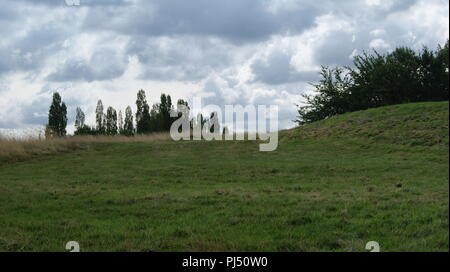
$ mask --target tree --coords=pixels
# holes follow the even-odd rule
[[[171,113],[174,109],[170,95],[167,95],[163,93],[160,98],[160,103],[154,104],[150,113],[151,119],[150,121],[151,125],[151,132],[164,132],[169,131],[173,123],[177,118],[171,117]]]
[[[82,129],[85,125],[85,115],[81,108],[77,106],[76,113],[75,128],[78,130]]]
[[[117,125],[117,114],[116,110],[112,107],[111,106],[107,108],[106,123],[106,133],[107,135],[112,136],[117,135],[118,128]]]
[[[53,98],[52,103],[49,110],[48,120],[48,124],[47,126],[49,131],[48,134],[51,135],[52,133],[50,132],[53,132],[56,137],[59,126],[59,121],[60,110],[61,100],[61,96],[57,92],[53,94]]]
[[[140,90],[137,95],[136,106],[137,104],[136,121],[136,129],[138,134],[143,134],[151,132],[151,124],[150,109],[146,99],[146,95],[144,90]]]
[[[147,104],[146,95],[144,90],[139,90],[137,94],[136,107],[137,105],[136,118],[136,123],[138,124],[140,121],[143,115],[145,105]]]
[[[163,121],[161,113],[161,108],[159,103],[157,103],[153,105],[151,110],[150,113],[150,131],[153,132],[159,132],[163,130]]]
[[[59,121],[60,121],[59,131],[59,136],[63,137],[64,136],[66,135],[66,130],[68,118],[67,120],[67,107],[65,103],[63,102],[62,101],[61,108],[61,112]]]
[[[354,67],[332,68],[323,67],[321,73],[322,79],[315,86],[316,95],[304,95],[306,105],[298,105],[299,116],[296,122],[301,125],[325,119],[338,114],[371,108],[404,103],[416,102],[449,100],[448,40],[446,45],[434,52],[425,47],[419,53],[407,47],[401,47],[388,54],[380,54],[376,51],[372,54],[365,53],[354,58]]]
[[[161,123],[161,128],[160,126],[159,131],[169,131],[172,124],[174,120],[175,119],[171,118],[170,113],[173,109],[172,103],[170,95],[167,95],[167,96],[163,93],[160,98],[159,111]]]
[[[299,115],[297,122],[300,125],[325,119],[334,115],[346,112],[351,108],[351,102],[349,90],[349,86],[352,84],[352,80],[349,76],[344,74],[344,70],[339,68],[334,68],[322,67],[321,75],[323,79],[317,84],[313,84],[316,94],[314,95],[303,95],[306,105],[299,105],[298,111]]]
[[[152,132],[152,126],[150,113],[148,104],[145,104],[143,110],[142,115],[140,120],[136,127],[138,135],[139,134],[144,134]]]
[[[122,109],[121,111],[120,109],[118,116],[118,133],[121,135],[123,135],[124,128],[123,123]]]
[[[183,106],[188,109],[190,110],[190,108],[188,102],[182,99],[179,99],[177,103],[177,105],[178,107]]]
[[[425,92],[421,95],[421,100],[428,101],[432,101],[449,100],[449,58],[448,51],[449,43],[448,40],[444,47],[439,46],[435,53],[427,48],[423,49],[420,56],[420,66],[421,68],[419,72],[421,87]]]
[[[49,110],[47,130],[48,131],[47,135],[62,137],[66,135],[67,117],[67,108],[64,102],[63,103],[59,93],[55,92],[53,95],[52,103]]]
[[[449,41],[448,39],[444,47],[439,46],[436,58],[437,62],[436,66],[440,74],[436,77],[437,81],[436,94],[437,100],[449,100]]]
[[[401,47],[386,55],[382,55],[376,52],[372,55],[365,54],[361,56],[357,56],[354,61],[355,69],[349,69],[351,75],[355,83],[351,88],[351,92],[356,99],[355,110],[364,109],[402,103],[420,101],[420,95],[421,91],[419,78],[420,60],[416,53],[411,48]],[[360,99],[363,99],[363,104]]]
[[[84,126],[76,130],[74,134],[78,136],[85,135],[97,135],[97,132],[95,128],[93,127],[87,126],[89,125],[84,125]]]
[[[126,108],[125,115],[124,132],[122,133],[126,136],[133,136],[134,134],[133,116],[132,111],[130,106],[129,106]]]
[[[105,134],[106,130],[105,121],[104,109],[103,104],[101,100],[99,100],[97,104],[96,113],[96,129],[99,135],[100,134]]]

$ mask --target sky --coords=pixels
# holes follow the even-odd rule
[[[229,0],[81,0],[79,6],[67,5],[73,0],[0,0],[0,128],[21,129],[45,124],[53,92],[58,91],[68,106],[69,132],[73,130],[76,107],[81,107],[87,116],[86,124],[93,124],[97,100],[102,99],[104,105],[123,111],[129,104],[134,110],[137,90],[145,89],[150,104],[158,102],[161,93],[170,94],[175,102],[180,98],[190,101],[195,97],[202,97],[204,104],[229,105],[279,105],[279,128],[293,128],[297,112],[295,104],[301,103],[301,94],[313,91],[310,83],[320,79],[318,73],[321,66],[343,66],[352,64],[352,57],[365,51],[389,52],[399,46],[408,46],[418,50],[425,46],[435,49],[438,44],[444,44],[449,36],[449,2],[445,0]]]

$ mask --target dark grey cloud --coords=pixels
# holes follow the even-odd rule
[[[23,124],[27,125],[46,124],[48,120],[47,114],[49,109],[49,101],[50,96],[40,96],[33,100],[31,104],[22,107],[22,113],[21,111],[22,116],[21,120]]]
[[[378,23],[393,13],[404,11],[416,4],[420,0],[379,0],[381,1],[373,0],[342,0],[338,1],[332,0],[316,1],[312,0],[308,2],[313,6],[319,9],[324,13],[330,13],[341,17],[345,16],[349,18],[356,18],[361,21],[365,21],[374,24]]]
[[[290,82],[307,81],[312,82],[313,80],[318,78],[318,73],[315,71],[298,72],[291,64],[292,55],[290,54],[278,51],[273,52],[266,60],[259,59],[253,63],[251,67],[253,72],[255,76],[254,81],[256,82],[260,82],[271,85],[285,84]]]
[[[14,9],[14,5],[11,3],[5,3],[4,6],[2,2],[2,7],[0,10],[0,22],[2,23],[2,27],[4,24],[8,24],[12,21],[11,20],[15,19],[18,15],[17,11]],[[3,31],[5,30],[4,28]]]
[[[337,2],[329,0],[319,2],[310,0],[300,1],[279,0],[269,1],[241,0],[218,1],[202,0],[157,0],[153,1],[135,0],[81,0],[80,7],[67,7],[65,0],[20,0],[7,2],[0,12],[0,21],[13,33],[19,32],[25,21],[23,10],[28,10],[31,19],[35,19],[34,28],[28,31],[25,36],[12,39],[7,46],[0,46],[0,55],[3,61],[0,65],[0,74],[10,71],[26,71],[39,70],[48,58],[58,53],[66,39],[81,33],[88,33],[92,34],[109,32],[129,37],[126,54],[137,57],[145,67],[140,79],[177,80],[196,81],[207,76],[209,72],[219,70],[232,63],[233,53],[238,50],[240,45],[267,40],[274,35],[296,35],[313,26],[318,16],[331,13],[344,18],[361,21],[363,26],[376,25],[390,14],[408,9],[418,1],[383,1],[369,9],[365,1],[346,0]],[[59,71],[50,75],[47,79],[56,81],[71,80],[107,80],[124,74],[122,64],[108,61],[108,69],[94,69],[88,66],[95,64],[88,61],[68,59],[64,67]],[[309,73],[297,73],[285,64],[289,56],[275,56],[267,63],[257,62],[252,65],[257,81],[272,84],[304,80],[312,77]],[[315,52],[318,63],[337,65],[350,63],[348,57],[353,51],[353,44],[349,43],[350,33],[336,33],[328,38],[329,42],[323,45]],[[41,25],[39,18],[43,16],[51,16],[52,12],[58,13],[65,12],[63,17],[59,16]],[[177,40],[169,44],[170,48],[162,48],[161,37],[167,37]],[[354,48],[367,49],[368,41]],[[220,39],[219,43],[208,42],[210,37]],[[105,57],[106,51],[103,55],[105,59],[119,60],[118,56]],[[0,30],[6,37],[11,36],[10,32]],[[273,67],[277,67],[279,71],[269,71]],[[48,6],[48,11],[42,10],[42,6]],[[402,32],[400,28],[394,35]]]
[[[110,80],[121,76],[125,71],[127,63],[123,55],[119,54],[113,50],[109,49],[101,49],[94,53],[89,60],[71,58],[67,59],[61,67],[57,67],[56,71],[48,76],[47,79],[51,81],[61,82],[74,81],[85,81],[90,82],[98,80]]]
[[[51,11],[47,11],[51,14],[45,14],[42,9],[33,9],[33,5],[27,6],[26,2],[18,1],[19,2],[12,1],[4,4],[0,13],[5,12],[6,16],[0,16],[0,22],[2,26],[0,29],[0,34],[4,38],[0,44],[0,76],[5,73],[23,71],[28,72],[39,73],[47,58],[57,54],[61,49],[64,40],[74,34],[76,30],[71,24],[73,18],[73,14],[63,18],[52,20]]]
[[[351,56],[355,49],[357,50],[364,47],[360,42],[356,43],[356,38],[355,34],[347,31],[337,31],[330,34],[322,45],[318,46],[317,50],[314,52],[314,56],[317,62],[325,66],[348,66],[352,64],[352,60]]]
[[[127,54],[131,56],[136,56],[143,65],[143,72],[139,78],[143,79],[167,80],[188,81],[196,81],[205,77],[212,71],[216,71],[224,69],[231,65],[232,53],[236,48],[223,42],[208,38],[183,36],[175,39],[170,37],[156,38],[146,38],[142,37],[132,38],[128,44],[127,49]]]
[[[216,1],[204,0],[194,0],[190,1],[180,0],[156,0],[154,1],[137,1],[138,4],[116,9],[93,8],[89,12],[85,22],[85,27],[92,30],[99,29],[107,29],[129,34],[151,36],[186,35],[205,36],[203,35],[220,37],[235,42],[262,40],[274,34],[279,34],[283,32],[296,32],[304,30],[313,24],[315,16],[319,12],[306,3],[296,10],[285,11],[280,14],[271,12],[267,7],[267,1],[241,0]]]
[[[60,7],[66,7],[71,5],[72,3],[76,3],[76,0],[38,0],[40,1],[32,0],[16,0],[14,1],[20,2],[27,5],[39,6]],[[80,7],[91,6],[89,7],[96,6],[122,6],[129,5],[129,1],[123,0],[78,0],[80,3]]]

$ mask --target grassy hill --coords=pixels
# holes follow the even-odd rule
[[[449,176],[448,161],[448,103],[420,103],[381,108],[339,116],[300,128],[282,132],[278,150],[270,153],[260,153],[256,142],[173,142],[169,141],[102,143],[93,144],[88,149],[42,156],[27,161],[0,164],[0,251],[63,251],[66,241],[79,241],[82,251],[365,251],[366,242],[378,241],[382,251],[448,251]]]
[[[440,148],[449,144],[448,119],[448,102],[437,102],[433,103],[416,103],[390,106],[345,114],[299,128],[285,132],[290,139],[295,139],[300,137],[302,139],[313,138],[313,139],[330,137],[333,138],[364,138],[368,140],[368,143],[384,143],[411,146],[426,146]]]

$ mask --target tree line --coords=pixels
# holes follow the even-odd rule
[[[134,116],[130,105],[125,110],[124,116],[122,111],[117,112],[114,108],[110,106],[105,110],[102,100],[97,101],[95,125],[91,126],[85,123],[85,114],[80,107],[76,107],[75,130],[75,135],[101,135],[114,136],[118,135],[127,136],[132,136],[136,135],[170,131],[172,124],[183,114],[179,112],[177,117],[172,117],[170,112],[174,111],[174,106],[170,95],[162,94],[159,103],[154,104],[150,107],[144,89],[137,92],[136,107],[136,112]],[[48,125],[46,127],[46,137],[61,137],[66,136],[67,116],[67,108],[65,104],[62,100],[60,94],[56,92],[53,95],[53,99],[49,111]],[[205,118],[200,113],[196,120],[190,119],[192,129],[197,119],[202,127],[208,124],[212,131],[215,128],[207,122],[219,123],[214,112],[210,118]],[[184,106],[189,112],[189,105],[185,100],[179,99],[177,103],[177,107]]]
[[[89,126],[84,123],[85,116],[82,110],[78,106],[75,124],[75,135],[103,135],[114,136],[116,135],[131,136],[138,134],[145,134],[169,131],[172,124],[177,118],[171,117],[171,113],[174,109],[170,95],[162,94],[160,98],[160,102],[155,104],[151,108],[148,103],[145,91],[140,89],[137,94],[136,106],[137,110],[134,116],[129,105],[125,110],[125,116],[121,111],[117,112],[113,107],[107,107],[106,112],[101,99],[97,102],[96,113],[96,122],[95,126]],[[185,101],[180,99],[177,104],[188,104]]]
[[[396,104],[433,101],[449,101],[449,44],[448,40],[444,47],[438,46],[437,50],[431,50],[425,47],[419,52],[407,47],[396,48],[392,53],[381,54],[375,51],[371,54],[365,53],[354,58],[354,67],[322,67],[320,74],[322,78],[317,84],[313,84],[316,93],[312,95],[302,95],[305,99],[305,105],[298,105],[299,116],[296,122],[300,125],[326,119],[332,116],[349,112]]]

